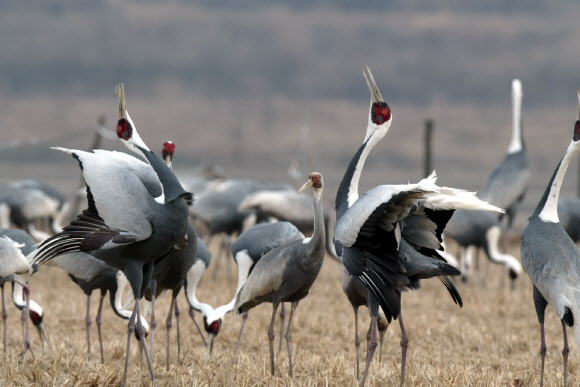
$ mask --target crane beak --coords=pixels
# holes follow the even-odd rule
[[[308,188],[313,187],[313,184],[311,179],[307,179],[309,180],[298,190],[298,193],[302,193],[304,191]]]
[[[47,335],[42,322],[36,326],[40,338],[41,344],[42,342],[43,347],[49,347],[50,345]]]
[[[115,93],[119,98],[119,119],[123,119],[121,118],[127,119],[127,113],[125,99],[124,91],[124,87],[123,83],[119,83],[116,87],[115,89]]]
[[[213,350],[214,342],[216,338],[216,335],[212,333],[210,333],[208,338],[207,351],[207,360],[211,360],[212,358],[212,354]]]
[[[377,86],[373,76],[368,66],[364,66],[366,67],[362,69],[363,73],[366,83],[371,95],[371,102],[374,103],[381,102],[385,102],[381,95],[381,94]],[[368,78],[367,75],[367,71],[368,73]],[[365,71],[366,68],[366,73]],[[369,80],[370,77],[370,82]]]

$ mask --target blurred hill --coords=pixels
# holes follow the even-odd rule
[[[255,1],[46,1],[36,0],[21,2],[0,1],[0,182],[26,177],[47,179],[69,192],[78,184],[78,167],[67,156],[50,150],[48,146],[89,147],[96,118],[105,113],[111,128],[116,121],[117,101],[113,94],[115,82],[125,82],[128,108],[144,138],[152,148],[170,138],[177,143],[176,167],[186,171],[203,164],[221,164],[229,176],[288,181],[286,169],[292,158],[308,160],[301,172],[322,171],[330,188],[326,199],[331,202],[344,169],[364,136],[369,98],[360,69],[365,63],[371,67],[382,93],[395,112],[393,126],[386,139],[371,154],[361,182],[365,189],[377,184],[415,181],[421,177],[423,121],[428,117],[435,119],[434,162],[442,183],[476,191],[503,156],[510,140],[510,79],[520,77],[524,90],[524,127],[533,170],[532,186],[519,220],[520,227],[537,202],[552,171],[570,139],[571,128],[577,112],[576,90],[580,85],[580,74],[577,70],[580,30],[574,1],[492,1],[480,2],[453,0],[426,3],[419,1]],[[563,194],[575,194],[576,168],[571,168]],[[102,146],[109,149],[117,146],[107,141]]]

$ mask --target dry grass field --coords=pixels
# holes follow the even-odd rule
[[[403,294],[403,311],[410,341],[406,383],[410,386],[520,386],[538,385],[540,370],[539,347],[539,328],[533,307],[531,283],[525,274],[518,280],[515,290],[511,290],[502,270],[482,260],[482,273],[487,273],[483,286],[457,284],[465,304],[462,310],[454,304],[438,280],[424,281],[422,290]],[[267,331],[271,310],[270,304],[257,307],[250,314],[239,353],[234,358],[233,349],[241,320],[236,316],[227,315],[214,348],[215,357],[209,362],[205,356],[206,351],[187,313],[186,299],[181,294],[178,301],[182,311],[181,328],[183,347],[181,364],[177,363],[175,329],[171,335],[171,370],[165,371],[165,316],[169,305],[167,297],[159,302],[157,312],[160,322],[156,335],[154,367],[159,386],[290,386],[356,386],[353,313],[340,287],[341,266],[328,257],[309,296],[298,306],[293,327],[294,380],[289,379],[287,353],[284,349],[276,360],[276,377],[270,376]],[[44,322],[53,348],[42,352],[35,331],[32,336],[36,359],[28,355],[23,362],[18,362],[21,346],[20,313],[8,302],[8,347],[0,366],[0,386],[115,386],[121,381],[126,339],[126,322],[113,315],[109,304],[104,308],[103,327],[105,346],[105,365],[99,364],[95,325],[92,330],[92,359],[87,360],[84,321],[85,296],[59,269],[45,267],[32,277],[33,297],[45,310]],[[400,360],[400,329],[396,322],[387,331],[382,362],[373,359],[368,386],[399,386]],[[560,323],[549,307],[546,320],[547,355],[546,362],[546,386],[556,386],[562,384],[562,335]],[[198,298],[215,306],[228,302],[236,287],[223,270],[213,282],[211,266],[198,289]],[[133,341],[128,385],[150,386],[146,366],[140,366],[136,342]],[[580,385],[578,347],[571,343],[569,385]],[[363,345],[369,320],[366,309],[360,309]],[[516,241],[511,248],[515,255],[520,256]],[[91,299],[94,310],[98,302],[98,294]]]

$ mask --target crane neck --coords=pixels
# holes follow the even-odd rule
[[[572,141],[563,157],[556,168],[545,191],[532,216],[532,217],[536,216],[545,222],[558,223],[559,221],[557,210],[557,205],[560,192],[564,177],[568,167],[571,161],[576,155],[580,149],[574,141]]]
[[[195,310],[201,313],[205,316],[207,316],[214,310],[211,306],[207,304],[199,302],[196,296],[196,289],[203,272],[205,272],[205,267],[201,261],[198,265],[197,261],[191,268],[187,274],[185,282],[185,290],[186,298],[190,306]]]
[[[149,149],[142,148],[137,146],[137,148],[141,151],[148,162],[156,173],[160,181],[162,188],[162,195],[155,200],[168,203],[182,197],[191,196],[192,194],[185,191],[175,175],[166,163],[162,159]]]
[[[351,160],[339,186],[335,202],[337,221],[353,203],[358,199],[359,195],[358,189],[361,173],[369,153],[376,144],[381,139],[371,135],[359,148]]]
[[[525,144],[523,138],[522,111],[522,93],[512,93],[512,136],[510,144],[507,153],[510,154],[516,153],[525,150]]]
[[[323,211],[322,200],[322,189],[314,189],[314,226],[312,236],[308,239],[304,239],[307,243],[311,250],[320,249],[324,252],[325,248],[325,231],[325,227]]]
[[[13,301],[16,307],[20,310],[25,309],[26,305],[26,301],[24,297],[24,287],[17,280],[12,283],[12,295]],[[41,307],[35,301],[30,299],[29,302],[29,310],[36,313],[41,316],[43,315],[43,311]]]

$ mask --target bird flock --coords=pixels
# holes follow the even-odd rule
[[[105,363],[102,332],[102,311],[107,291],[114,314],[128,321],[126,349],[122,386],[126,385],[133,335],[146,359],[152,385],[156,385],[152,362],[157,324],[156,301],[169,292],[172,300],[166,320],[166,369],[181,358],[179,294],[183,288],[191,316],[211,360],[220,330],[226,320],[241,315],[242,323],[233,354],[238,352],[250,310],[264,303],[273,304],[268,332],[271,376],[275,376],[275,356],[282,351],[285,338],[288,355],[289,376],[293,378],[292,347],[292,324],[299,302],[307,297],[321,270],[325,256],[338,261],[343,267],[342,289],[353,310],[355,321],[356,379],[364,387],[377,346],[381,357],[385,332],[394,319],[398,321],[401,334],[400,384],[404,386],[408,346],[412,343],[403,324],[402,292],[419,289],[423,280],[436,277],[447,290],[453,302],[462,308],[463,300],[451,277],[459,277],[468,282],[477,266],[479,249],[483,249],[490,261],[504,266],[513,287],[523,268],[533,282],[533,300],[540,325],[541,382],[543,386],[546,349],[544,330],[545,307],[550,303],[562,323],[564,346],[562,353],[564,365],[563,381],[566,386],[569,354],[567,327],[574,327],[574,340],[580,346],[580,331],[575,323],[580,317],[580,252],[575,244],[580,238],[580,201],[576,198],[558,198],[567,167],[580,149],[580,91],[578,95],[579,110],[571,141],[546,188],[521,237],[521,260],[506,253],[505,234],[509,231],[529,185],[530,169],[522,128],[522,85],[518,79],[512,81],[512,138],[505,156],[482,185],[480,194],[438,185],[435,172],[416,183],[387,182],[359,195],[359,184],[364,166],[373,148],[388,134],[394,114],[381,92],[368,66],[362,74],[370,94],[369,114],[362,144],[355,149],[336,193],[334,213],[323,207],[324,179],[321,172],[311,172],[298,192],[289,184],[236,180],[196,178],[179,179],[171,168],[176,144],[164,142],[160,157],[145,144],[127,110],[123,83],[114,89],[120,101],[116,135],[130,153],[97,149],[90,151],[54,147],[75,159],[82,171],[87,208],[81,211],[71,207],[66,197],[46,183],[28,180],[11,183],[0,196],[0,288],[2,297],[3,347],[6,352],[6,316],[4,284],[11,282],[13,303],[22,311],[23,344],[21,359],[29,352],[35,357],[28,331],[29,319],[37,329],[43,346],[50,345],[43,324],[43,310],[30,296],[28,281],[31,275],[42,275],[42,266],[53,266],[63,270],[87,297],[85,321],[88,359],[91,359],[91,296],[94,290],[101,291],[96,319],[101,363]],[[214,277],[221,265],[231,266],[230,254],[238,269],[237,287],[228,304],[214,307],[197,299],[196,290],[213,257],[208,247],[214,238],[219,238],[220,251],[213,259]],[[371,320],[366,355],[361,377],[358,307],[367,306]],[[462,250],[460,260],[445,250],[444,238],[453,239]],[[172,361],[170,331],[175,320],[177,332],[177,358]],[[276,347],[274,325],[280,308],[281,329]],[[74,211],[72,222],[65,221],[70,211]]]

